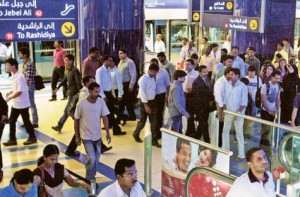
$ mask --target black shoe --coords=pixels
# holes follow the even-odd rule
[[[102,154],[112,149],[112,146],[108,146],[110,147],[102,148],[101,149],[101,154]]]
[[[128,116],[127,121],[135,121],[136,119],[136,117],[129,117]]]
[[[2,182],[3,176],[3,172],[4,171],[0,170],[0,182]]]
[[[72,152],[70,152],[66,151],[65,154],[70,157],[76,157],[80,156],[80,153],[76,151]]]
[[[56,131],[61,132],[61,128],[57,126],[52,126],[51,128]]]
[[[8,141],[3,143],[4,146],[10,146],[17,145],[17,141],[15,140],[8,140]]]
[[[48,100],[51,102],[52,101],[56,101],[58,99],[56,98],[52,98]]]
[[[125,135],[127,133],[125,132],[119,131],[121,132],[113,133],[113,135]]]
[[[29,138],[22,144],[26,145],[30,145],[36,143],[37,143],[37,139],[35,138]]]
[[[33,128],[38,128],[40,126],[37,124],[33,124],[33,126],[32,124]]]
[[[139,143],[142,143],[143,142],[140,137],[134,137],[135,141]]]
[[[67,98],[69,97],[65,96],[60,100],[64,100],[69,99]]]
[[[158,143],[158,141],[153,141],[152,144],[152,146],[154,146],[158,148],[161,148],[161,144]]]

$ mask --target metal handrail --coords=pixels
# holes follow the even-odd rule
[[[165,128],[162,128],[160,129],[161,131],[166,133],[186,140],[197,144],[208,148],[212,150],[214,150],[218,152],[222,153],[226,155],[231,156],[233,155],[233,152],[231,151],[220,148],[211,144],[206,143],[202,141],[198,140],[195,139],[178,133]]]
[[[280,124],[276,123],[261,119],[250,116],[237,113],[225,110],[224,109],[224,113],[227,114],[228,114],[239,117],[256,122],[257,122],[274,127],[275,127],[286,130],[296,133],[300,135],[300,131],[298,129],[288,126],[287,126]]]

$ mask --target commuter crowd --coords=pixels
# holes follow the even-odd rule
[[[225,149],[230,150],[230,132],[233,124],[238,145],[238,153],[235,158],[242,161],[245,157],[245,138],[251,137],[251,123],[243,118],[224,113],[224,110],[244,115],[258,117],[273,122],[281,108],[281,122],[289,124],[293,127],[300,125],[300,114],[298,110],[300,103],[300,94],[297,94],[300,82],[294,53],[287,38],[277,45],[273,60],[266,60],[262,63],[256,56],[256,49],[249,46],[245,54],[241,54],[238,46],[232,46],[229,52],[225,47],[220,50],[217,43],[208,44],[208,39],[203,37],[198,51],[194,46],[193,42],[183,37],[179,63],[175,65],[168,61],[165,52],[165,46],[161,40],[161,35],[157,35],[157,42],[154,49],[158,52],[156,58],[151,59],[146,73],[140,76],[135,63],[129,56],[128,52],[124,48],[118,51],[119,62],[113,55],[100,55],[98,48],[94,47],[90,48],[88,57],[82,62],[81,71],[74,65],[75,57],[67,53],[63,46],[63,41],[56,41],[54,45],[54,65],[51,84],[52,94],[50,102],[57,101],[57,91],[63,86],[63,99],[67,99],[67,103],[61,117],[52,129],[56,132],[62,132],[66,120],[70,117],[74,119],[74,135],[65,153],[69,156],[75,157],[80,154],[76,151],[77,146],[83,144],[87,155],[86,172],[85,178],[90,181],[94,180],[101,153],[108,151],[113,147],[104,145],[101,130],[105,130],[107,143],[111,143],[110,128],[113,135],[126,135],[122,128],[128,121],[136,121],[135,103],[138,103],[139,117],[133,135],[134,140],[138,143],[143,143],[140,133],[149,119],[152,136],[152,146],[160,148],[161,133],[160,128],[164,127],[196,139],[211,143],[209,119],[211,112],[217,111],[217,117],[219,121],[218,145]],[[7,70],[13,74],[12,90],[4,96],[0,95],[0,113],[1,117],[0,132],[1,138],[5,123],[9,123],[10,129],[9,140],[2,145],[8,146],[17,145],[16,132],[16,126],[17,118],[21,115],[26,130],[29,136],[24,145],[38,143],[34,131],[39,125],[38,113],[34,99],[36,67],[30,59],[29,48],[19,48],[18,55],[23,61],[23,74],[19,70],[19,64],[16,59],[10,58],[5,61]],[[27,185],[23,192],[35,192],[42,189],[51,196],[61,196],[63,179],[72,187],[81,186],[90,190],[89,185],[74,181],[64,166],[57,163],[59,152],[57,146],[49,144],[45,147],[43,155],[35,171],[21,170],[15,174],[10,186],[20,192],[18,185]],[[134,161],[125,159],[117,162],[115,171],[117,180],[115,184],[105,190],[100,196],[106,196],[116,191],[128,194],[135,192],[141,196],[140,185],[136,184],[136,170]],[[270,126],[262,125],[260,135],[260,146],[266,150],[270,149]],[[261,149],[257,149],[247,155],[247,161],[252,162],[252,154]],[[9,117],[7,104],[11,99],[13,103]],[[182,119],[186,119],[187,125],[185,129]],[[32,121],[30,120],[29,109],[31,109]],[[32,182],[36,184],[38,188],[31,186]],[[0,167],[2,168],[2,153]],[[1,179],[4,174],[1,169]],[[101,126],[100,117],[104,126]]]

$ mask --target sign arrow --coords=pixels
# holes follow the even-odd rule
[[[65,27],[67,31],[64,32],[67,34],[73,33],[72,32],[72,28],[73,30],[72,26],[69,26],[69,27],[65,25],[64,27]]]

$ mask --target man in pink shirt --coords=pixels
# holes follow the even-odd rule
[[[99,56],[100,58],[99,49],[95,47],[91,47],[89,50],[89,56],[83,61],[82,70],[82,78],[85,78],[83,77],[88,76],[95,77],[96,73],[96,70],[100,67]]]
[[[54,61],[54,69],[53,69],[51,85],[52,91],[52,98],[48,101],[56,101],[57,99],[56,92],[53,91],[57,88],[57,84],[60,78],[62,80],[64,77],[65,68],[64,63],[64,58],[66,57],[67,53],[65,49],[63,47],[63,41],[55,41],[54,43],[54,47],[55,47],[53,55]],[[67,99],[66,90],[67,89],[65,85],[63,88],[63,100],[66,99]]]

